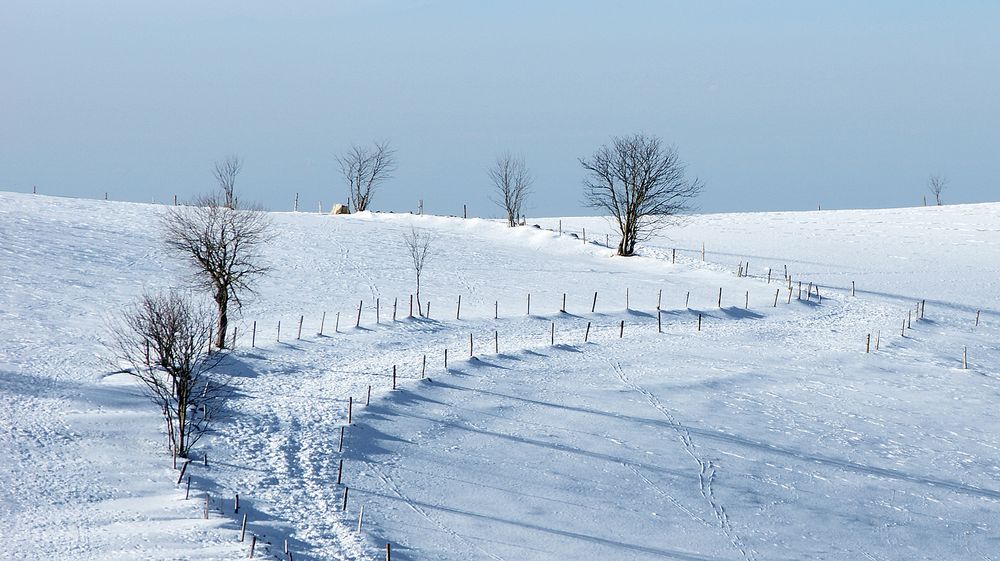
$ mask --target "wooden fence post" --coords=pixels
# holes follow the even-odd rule
[[[771,282],[771,276],[772,272],[771,268],[768,268],[768,270],[767,283],[770,284]]]
[[[413,318],[413,294],[410,294],[409,305],[409,317]]]
[[[280,328],[281,324],[280,319],[277,324],[277,332],[276,341],[279,342],[280,342]]]
[[[338,471],[336,483],[337,485],[341,485],[342,481],[343,465],[343,459],[340,459],[338,463]]]
[[[461,295],[459,295],[458,298],[456,314],[456,320],[460,320],[461,300]]]
[[[323,336],[325,324],[325,319],[326,311],[322,312],[321,324],[320,333],[319,331],[320,336]]]
[[[658,333],[662,333],[662,315],[661,311],[657,308],[657,315]]]
[[[353,397],[349,395],[348,408],[348,423],[352,425],[352,417],[353,401]]]
[[[775,295],[773,307],[777,308],[776,307],[777,303],[780,292],[780,289],[776,289],[776,293]]]
[[[870,333],[868,333],[866,339],[866,353],[869,353],[870,351],[870,342],[871,338]]]
[[[527,293],[527,315],[531,316],[530,315],[530,293],[531,292]]]
[[[724,290],[720,287],[719,291],[718,302],[718,307],[722,308],[721,307],[722,295],[722,290]]]
[[[339,324],[340,312],[337,312],[336,317],[335,329],[335,333],[339,333]]]
[[[363,300],[361,300],[360,302],[359,300],[359,305],[356,323],[356,327],[360,327],[360,322],[363,304]]]
[[[345,432],[345,427],[341,425],[340,430],[340,437],[339,441],[338,452],[342,452]]]
[[[588,321],[585,333],[585,343],[588,341],[590,329],[591,327],[591,323],[592,322]]]
[[[658,292],[657,306],[656,308],[658,312],[661,309],[662,297],[662,289],[659,289]]]
[[[495,330],[495,354],[499,354],[498,334],[498,330]]]
[[[444,367],[447,371],[448,365],[448,350],[449,349],[445,348],[444,353]]]
[[[298,327],[297,340],[301,340],[301,335],[302,327],[304,319],[304,315],[300,315],[300,321]]]
[[[473,335],[471,332],[469,335],[469,355],[471,359],[474,355],[473,350]]]
[[[380,325],[380,298],[376,297],[376,323]]]
[[[698,322],[697,331],[699,332],[701,331],[702,319],[702,314],[699,313],[698,318]]]
[[[597,291],[595,291],[592,305],[592,309],[591,311],[593,314],[596,308],[596,304],[598,295]]]
[[[685,301],[685,307],[686,309],[689,308],[689,303],[690,291],[687,291]]]
[[[968,368],[967,357],[967,347],[963,347],[963,369],[967,369]]]
[[[977,310],[975,322],[975,327],[978,327],[979,323],[981,310]]]
[[[562,302],[562,306],[560,312],[562,313],[566,313],[566,293],[563,293]]]
[[[396,374],[397,368],[396,370],[396,365],[393,365],[392,372],[392,389],[395,390],[396,388],[396,381],[397,377]]]
[[[621,320],[620,325],[620,338],[623,338],[624,324],[625,323],[624,320]]]
[[[554,347],[554,337],[555,325],[554,320],[551,324],[551,340],[550,344]]]
[[[245,534],[247,522],[247,515],[248,514],[244,513],[242,519],[240,539],[240,542],[244,542],[245,538]]]
[[[393,314],[392,318],[395,323],[397,317],[397,313],[398,297],[394,297],[393,310]]]
[[[370,404],[371,390],[372,387],[369,383],[367,390],[366,402],[365,403],[367,407]]]
[[[498,300],[495,300],[495,319],[498,319]]]
[[[424,354],[422,358],[421,379],[425,379],[426,365],[426,354]]]
[[[252,534],[251,539],[251,543],[250,547],[249,558],[253,558],[254,556],[255,547],[256,543],[256,536]]]
[[[748,309],[749,307],[749,291],[746,291],[745,305],[745,309]]]

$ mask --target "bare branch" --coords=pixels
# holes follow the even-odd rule
[[[167,293],[146,294],[134,305],[127,308],[110,325],[111,338],[108,344],[119,364],[123,362],[128,365],[127,372],[140,383],[144,392],[162,412],[167,425],[167,431],[172,451],[183,458],[206,431],[212,418],[232,390],[227,380],[210,375],[219,364],[224,355],[220,353],[210,353],[210,339],[214,321],[210,313],[184,293],[172,291]]]
[[[416,275],[416,298],[419,316],[423,317],[422,306],[420,296],[420,285],[421,275],[427,260],[430,254],[431,242],[431,236],[427,231],[421,230],[411,227],[410,233],[403,235],[404,243],[410,255]]]
[[[392,173],[396,170],[395,153],[388,141],[373,142],[373,147],[354,145],[344,154],[336,157],[349,188],[349,203],[355,212],[369,210],[372,196],[379,185],[392,177]]]
[[[242,161],[237,155],[231,155],[219,162],[215,162],[213,172],[223,196],[223,202],[226,207],[231,209],[235,207],[235,185],[236,179],[242,167]]]
[[[651,235],[678,214],[690,210],[690,202],[703,188],[701,181],[685,179],[685,165],[680,161],[674,146],[664,147],[658,137],[639,133],[628,137],[614,137],[611,144],[600,147],[589,160],[579,159],[587,174],[584,183],[584,203],[608,213],[620,229],[621,239],[616,253],[623,256],[633,255],[636,243],[648,240]]]
[[[503,208],[506,214],[509,228],[517,225],[517,219],[522,213],[525,200],[530,191],[533,179],[522,158],[506,152],[498,156],[492,168],[487,171],[495,187],[497,197],[494,201]]]
[[[171,207],[163,219],[166,245],[181,254],[194,266],[196,283],[210,292],[218,310],[218,324],[215,338],[217,347],[225,349],[229,312],[232,306],[238,311],[246,294],[254,294],[253,283],[268,271],[260,253],[260,248],[273,238],[271,224],[266,214],[256,207],[242,207],[235,202],[231,209],[215,197],[201,197],[193,206]]]
[[[934,196],[938,206],[942,205],[941,195],[947,186],[949,181],[945,176],[939,175],[931,175],[928,181],[928,189]]]

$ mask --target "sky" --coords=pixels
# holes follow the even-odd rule
[[[583,204],[580,162],[616,135],[650,133],[675,146],[689,173],[706,184],[695,204],[701,212],[891,207],[921,205],[931,173],[948,177],[944,203],[1000,201],[1000,3],[895,1],[791,2],[564,1],[560,2],[415,1],[179,2],[4,0],[0,12],[0,190],[82,197],[167,203],[214,190],[212,163],[234,153],[245,161],[236,192],[273,210],[291,210],[297,192],[303,211],[347,200],[347,190],[335,157],[352,145],[387,139],[397,151],[398,171],[373,198],[375,210],[408,211],[423,199],[426,212],[483,216],[499,216],[487,171],[499,152],[522,154],[536,181],[526,209],[529,216],[595,214]]]

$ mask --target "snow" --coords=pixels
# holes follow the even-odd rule
[[[564,216],[513,230],[490,220],[364,213],[350,216],[274,213],[278,236],[265,255],[273,269],[238,320],[238,348],[224,365],[240,384],[229,411],[194,454],[190,500],[166,451],[162,422],[127,377],[116,373],[102,344],[107,317],[146,290],[183,284],[190,273],[158,241],[161,206],[0,193],[0,338],[0,466],[8,479],[0,493],[0,551],[25,559],[245,559],[250,544],[238,542],[242,513],[263,558],[282,558],[285,539],[296,560],[382,559],[388,542],[394,559],[991,559],[1000,548],[1000,449],[997,280],[1000,276],[1000,204],[877,210],[695,215],[644,244],[640,258],[616,258],[603,246],[606,220]],[[434,242],[421,289],[432,304],[431,319],[407,318],[413,275],[401,237],[413,226],[433,232]],[[818,283],[822,301],[804,295],[809,282]],[[749,260],[749,279],[733,274]],[[340,512],[345,486],[349,487],[347,512]],[[784,271],[794,278],[790,302]],[[206,493],[212,512],[202,519]],[[913,313],[926,300],[924,318]]]

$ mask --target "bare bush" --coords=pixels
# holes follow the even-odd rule
[[[127,366],[126,372],[139,381],[145,393],[160,409],[165,420],[170,448],[176,456],[185,457],[208,428],[210,421],[232,391],[228,381],[211,374],[223,357],[222,353],[210,353],[210,339],[214,321],[210,312],[183,293],[173,291],[156,294],[145,294],[139,302],[123,310],[119,318],[112,322],[110,347],[119,363],[124,362]]]
[[[944,191],[948,184],[948,180],[946,177],[939,175],[931,175],[928,181],[928,190],[935,196],[936,205],[941,206],[942,204],[941,194]]]
[[[236,204],[235,195],[235,185],[236,179],[242,167],[242,161],[237,155],[230,155],[225,159],[214,164],[213,173],[221,190],[224,204],[227,208],[234,209]]]
[[[702,190],[703,184],[696,179],[688,181],[685,177],[686,166],[680,161],[674,146],[664,146],[658,137],[640,133],[625,137],[613,137],[611,145],[601,146],[590,159],[580,159],[580,163],[587,172],[584,195],[586,204],[609,213],[619,230],[621,237],[617,250],[618,255],[629,256],[634,254],[636,243],[648,240],[653,233],[667,224],[673,216],[690,209],[690,201]]]
[[[497,157],[493,166],[488,171],[496,190],[497,199],[494,201],[501,206],[506,214],[509,228],[516,226],[532,183],[533,179],[522,158],[513,155],[508,152]]]
[[[392,177],[392,173],[396,170],[395,153],[387,141],[373,143],[373,147],[354,145],[345,153],[337,158],[343,175],[349,186],[349,204],[355,212],[364,211],[369,209],[372,197],[379,184]]]
[[[411,258],[416,277],[416,298],[418,311],[418,315],[423,317],[422,306],[420,296],[420,287],[421,275],[427,260],[430,254],[431,242],[431,236],[428,232],[411,227],[410,233],[403,235],[405,245]]]
[[[260,252],[262,246],[272,239],[271,224],[265,213],[257,207],[242,207],[234,200],[231,208],[217,197],[200,197],[193,206],[174,207],[167,211],[163,221],[166,245],[184,256],[196,269],[195,277],[199,285],[209,291],[217,307],[218,317],[215,345],[225,349],[230,311],[241,309],[244,296],[254,293],[253,283],[268,271]]]

